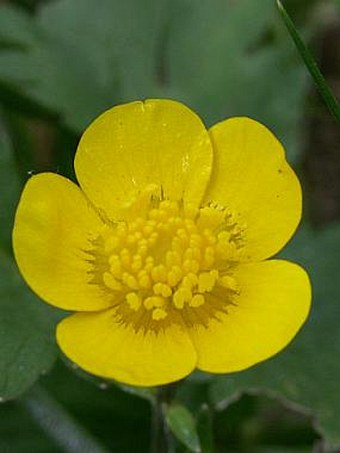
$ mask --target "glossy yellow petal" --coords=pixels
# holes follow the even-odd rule
[[[233,118],[215,125],[210,129],[215,155],[214,166],[210,184],[206,196],[206,202],[212,200],[229,208],[239,222],[245,233],[245,246],[242,250],[240,259],[244,260],[259,261],[271,256],[280,250],[290,238],[294,232],[301,218],[302,201],[300,184],[295,174],[286,161],[284,151],[280,143],[266,127],[259,123],[248,118]]]
[[[188,203],[199,204],[206,188],[210,175],[212,163],[212,148],[209,135],[198,116],[188,108],[178,102],[167,100],[148,100],[129,103],[112,108],[100,116],[91,124],[82,137],[75,157],[75,169],[79,183],[91,201],[111,219],[124,218],[126,208],[135,204],[138,197],[143,197],[143,191],[149,199],[153,194],[174,200],[184,199]]]
[[[150,331],[145,334],[141,331],[137,332],[130,327],[126,327],[117,321],[113,310],[107,310],[99,313],[79,313],[65,319],[57,327],[57,341],[64,353],[74,362],[87,371],[100,376],[117,380],[131,385],[142,386],[151,386],[164,384],[178,380],[188,375],[195,368],[197,356],[189,337],[184,329],[177,324],[161,330],[157,333]]]
[[[302,268],[290,262],[278,261],[267,261],[260,263],[240,265],[236,270],[234,275],[240,287],[240,295],[235,301],[235,306],[229,305],[228,314],[219,315],[219,320],[211,320],[207,328],[199,327],[191,329],[191,335],[198,353],[198,368],[209,372],[220,373],[239,371],[247,368],[272,356],[284,348],[294,337],[307,317],[310,308],[311,292],[308,276]]]
[[[31,178],[27,183],[21,197],[16,214],[13,236],[13,244],[16,261],[21,272],[30,287],[44,300],[56,306],[69,310],[97,310],[108,307],[111,303],[107,296],[95,285],[90,283],[91,276],[90,271],[89,256],[85,251],[91,247],[90,240],[96,236],[98,230],[101,226],[101,222],[79,188],[69,180],[58,175],[49,173],[43,173]]]

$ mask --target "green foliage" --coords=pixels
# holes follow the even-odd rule
[[[54,372],[43,377],[38,385],[34,386],[31,391],[18,400],[9,402],[4,405],[0,406],[0,451],[13,453],[32,452],[45,452],[58,453],[69,451],[75,453],[94,452],[92,453],[121,452],[143,453],[148,452],[150,407],[146,402],[122,391],[114,385],[104,385],[100,381],[97,386],[92,382],[85,380],[58,361]]]
[[[68,126],[79,132],[95,116],[118,101],[143,97],[147,93],[151,95],[154,76],[153,71],[156,66],[157,41],[160,18],[160,8],[161,2],[128,0],[123,2],[107,0],[101,2],[100,8],[95,0],[71,1],[64,0],[44,6],[37,17],[25,16],[16,10],[4,8],[0,9],[0,42],[10,43],[19,48],[0,53],[0,80],[15,86],[18,91],[59,115]]]
[[[340,226],[336,225],[318,233],[312,232],[306,228],[301,230],[297,237],[286,250],[284,256],[294,261],[300,261],[309,272],[313,286],[313,306],[311,315],[308,323],[303,329],[291,346],[274,358],[247,371],[232,375],[215,379],[211,387],[211,398],[216,407],[224,407],[239,391],[259,390],[286,398],[288,405],[290,401],[304,410],[309,411],[314,416],[318,427],[329,442],[335,445],[340,444],[340,420],[339,416],[340,396],[338,389],[340,370],[337,359],[340,353],[340,332],[338,327],[340,318],[340,288],[339,281],[340,243]]]
[[[0,251],[0,273],[1,277],[0,288],[0,395],[1,401],[17,397],[31,386],[42,373],[46,373],[52,365],[56,357],[57,351],[53,338],[53,333],[55,322],[60,316],[59,312],[43,304],[34,296],[29,291],[16,270],[14,263],[4,254]]]
[[[202,453],[213,453],[214,451],[213,425],[213,420],[212,411],[207,404],[203,404],[198,412],[197,419],[197,431],[200,441],[201,445]]]
[[[13,155],[8,138],[4,135],[2,138],[0,134],[0,191],[1,195],[0,200],[0,223],[1,227],[0,232],[0,249],[9,251],[11,247],[11,234],[16,203],[19,197],[21,186],[17,173]]]
[[[259,14],[259,3],[251,0],[245,0],[238,2],[229,2],[221,0],[214,0],[214,8],[210,2],[183,2],[180,0],[172,2],[173,19],[169,33],[168,44],[168,63],[170,78],[170,96],[185,100],[201,113],[210,125],[228,116],[249,116],[263,122],[273,129],[284,142],[291,157],[297,152],[298,130],[297,126],[306,89],[305,73],[301,65],[296,62],[290,46],[273,27],[276,19],[274,3],[270,0],[262,0]]]
[[[297,153],[299,137],[298,121],[306,92],[306,79],[303,67],[294,56],[294,50],[275,28],[275,6],[272,0],[262,0],[260,10],[257,1],[243,0],[238,2],[219,0],[207,2],[136,0],[119,1],[103,0],[99,9],[95,0],[64,0],[44,6],[33,18],[14,9],[0,8],[0,44],[12,44],[0,54],[0,81],[17,93],[58,115],[69,127],[79,132],[100,112],[118,102],[149,97],[170,97],[186,102],[203,115],[209,125],[228,116],[247,115],[264,122],[275,131],[284,142],[291,156]]]
[[[0,142],[0,221],[1,225],[0,244],[0,337],[0,397],[2,401],[18,396],[29,388],[42,373],[46,373],[52,365],[56,357],[57,351],[53,337],[53,326],[60,315],[58,311],[41,303],[28,289],[21,278],[10,256],[11,231],[13,223],[13,217],[21,186],[9,141],[5,136]]]
[[[201,451],[200,441],[197,432],[194,419],[192,415],[186,407],[181,405],[177,403],[174,403],[168,406],[165,406],[165,418],[168,425],[175,437],[181,442],[188,448],[190,452],[196,453],[200,453]]]

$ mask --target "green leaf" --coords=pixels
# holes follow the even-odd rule
[[[49,436],[40,429],[20,401],[16,401],[0,405],[0,415],[1,419],[0,430],[0,451],[9,453],[34,452],[60,453],[60,450]]]
[[[307,79],[303,65],[296,57],[294,50],[275,29],[275,3],[271,0],[256,2],[252,0],[214,0],[206,2],[174,0],[171,4],[171,23],[168,34],[168,64],[169,80],[168,95],[186,102],[201,114],[209,125],[230,116],[249,116],[263,122],[275,132],[287,148],[290,159],[296,155],[299,145],[299,119],[302,114],[305,97],[307,93]]]
[[[71,451],[74,453],[82,453],[88,451],[92,453],[109,453],[109,450],[107,449],[78,423],[55,399],[42,388],[36,386],[30,393],[23,398],[23,403],[30,415],[37,423],[51,438],[59,447],[65,451]]]
[[[41,374],[46,373],[52,365],[57,355],[57,350],[54,339],[54,327],[56,322],[60,317],[60,311],[52,308],[41,302],[30,292],[21,279],[13,262],[8,256],[0,251],[0,310],[1,314],[0,321],[0,397],[1,401],[19,396],[35,382]]]
[[[283,397],[310,412],[316,419],[318,428],[329,443],[335,445],[340,443],[340,420],[339,416],[340,396],[338,389],[340,377],[340,364],[338,358],[340,354],[340,289],[339,274],[340,252],[340,225],[336,225],[318,233],[303,228],[285,252],[284,256],[293,261],[300,261],[310,274],[314,293],[312,311],[308,322],[290,346],[276,357],[243,372],[217,378],[211,387],[211,398],[216,407],[225,407],[241,391],[258,390]]]
[[[0,82],[8,82],[24,95],[34,100],[46,108],[59,114],[63,122],[76,131],[81,131],[97,115],[122,99],[127,100],[152,96],[155,80],[156,57],[158,53],[158,32],[162,18],[161,12],[162,2],[131,0],[103,0],[99,9],[97,0],[63,0],[50,3],[41,8],[37,16],[27,16],[24,21],[33,34],[29,40],[23,40],[21,29],[23,20],[22,13],[14,9],[0,9],[0,21],[7,24],[0,36],[4,42],[10,41],[19,45],[25,42],[26,48],[18,50],[8,49],[0,54]]]
[[[57,349],[55,345],[53,328],[56,321],[60,316],[60,312],[46,305],[37,299],[26,286],[21,278],[11,257],[11,234],[15,209],[20,193],[21,185],[9,140],[2,130],[0,145],[0,221],[1,225],[0,232],[0,324],[0,397],[2,401],[11,398],[17,397],[33,384],[41,373],[46,372],[52,365],[57,353]]]
[[[213,453],[214,451],[213,429],[213,425],[212,412],[207,404],[203,404],[200,409],[197,416],[197,431],[200,439],[201,445],[202,453]]]
[[[150,407],[149,403],[124,392],[114,385],[105,389],[80,377],[59,361],[50,373],[42,378],[40,383],[25,393],[22,398],[0,405],[0,452],[5,453],[21,453],[25,452],[50,453],[72,452],[89,453],[106,449],[111,452],[122,452],[145,453],[149,451],[150,437]]]
[[[22,14],[15,20],[16,10],[12,9],[12,20],[4,28],[2,40],[26,47],[21,49],[8,49],[0,53],[0,85],[5,84],[46,109],[59,115],[62,121],[78,133],[99,113],[116,103],[146,97],[170,97],[185,102],[197,111],[209,125],[226,117],[238,115],[250,116],[263,122],[273,129],[286,146],[290,157],[295,156],[299,147],[299,122],[307,91],[306,72],[287,39],[282,39],[275,29],[275,3],[271,0],[263,0],[259,3],[252,0],[171,1],[141,0],[103,0],[99,9],[95,0],[63,0],[46,4],[35,17],[27,16],[25,27],[22,26]],[[31,37],[25,41],[21,35],[21,27]],[[3,13],[0,8],[0,26]]]
[[[5,5],[1,5],[0,24],[0,46],[7,45],[23,50],[29,46],[35,44],[35,29],[29,15],[24,13],[21,9],[15,9]]]
[[[17,201],[19,197],[21,186],[18,176],[17,169],[14,160],[9,141],[4,133],[1,129],[1,124],[0,126],[0,207],[0,249],[4,250],[8,253],[11,249],[11,234],[15,209]]]
[[[0,451],[4,452],[19,453],[24,451],[37,452],[51,452],[72,451],[72,453],[81,453],[85,452],[98,453],[109,453],[107,449],[85,429],[83,425],[77,418],[72,416],[55,398],[40,386],[34,386],[31,391],[27,392],[21,400],[0,406],[1,425],[0,423]]]
[[[166,422],[174,435],[177,439],[187,447],[191,452],[198,453],[202,451],[201,449],[200,442],[197,432],[194,419],[192,415],[188,410],[188,409],[177,403],[175,403],[165,407],[165,416]]]
[[[103,381],[95,383],[74,372],[73,368],[66,367],[60,360],[50,373],[42,379],[41,385],[45,387],[50,395],[59,403],[82,425],[92,433],[113,452],[124,452],[143,453],[147,452],[150,441],[150,406],[149,402],[125,392],[115,385],[103,386]],[[0,420],[2,415],[0,411]]]
[[[340,121],[340,107],[338,102],[331,91],[314,58],[312,54],[301,38],[293,22],[281,2],[277,0],[278,9],[283,20],[292,38],[299,53],[311,75],[321,95],[329,110],[337,121]]]

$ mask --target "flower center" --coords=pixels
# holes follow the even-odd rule
[[[243,243],[243,230],[224,207],[210,205],[199,209],[184,208],[181,203],[166,200],[155,203],[153,199],[143,216],[138,217],[131,221],[121,221],[106,227],[94,243],[94,249],[90,252],[93,256],[92,283],[100,284],[103,289],[112,293],[113,304],[122,323],[131,325],[137,330],[150,328],[156,330],[172,323],[185,323],[190,326],[197,324],[206,325],[210,317],[218,317],[218,312],[226,312],[229,305],[234,303],[239,290],[237,283],[232,275],[233,263]]]

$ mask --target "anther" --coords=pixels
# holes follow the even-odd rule
[[[154,308],[160,308],[164,306],[165,302],[163,298],[158,296],[153,296],[146,298],[144,301],[144,306],[147,310],[151,310]]]
[[[109,288],[113,290],[118,290],[116,291],[122,290],[122,284],[114,278],[112,274],[108,272],[104,272],[103,277],[103,281],[105,285]]]
[[[215,261],[215,251],[213,247],[209,246],[210,247],[206,247],[204,254],[204,267],[212,267]]]
[[[153,286],[153,290],[156,295],[160,295],[166,298],[172,295],[172,291],[170,287],[168,285],[161,283],[157,283]]]
[[[126,300],[131,309],[135,311],[139,310],[140,306],[141,308],[142,301],[140,297],[134,292],[133,292],[126,294]]]
[[[173,298],[173,302],[176,308],[179,309],[183,309],[185,302],[189,302],[192,298],[192,294],[190,290],[187,288],[180,288],[174,293]]]
[[[141,270],[138,275],[138,281],[141,288],[146,289],[150,288],[151,284],[151,280],[149,276],[145,270]]]
[[[204,272],[199,275],[198,280],[198,290],[200,293],[209,292],[213,289],[218,278],[218,271],[214,270],[210,272]]]
[[[168,314],[165,309],[159,308],[157,308],[153,310],[152,315],[152,319],[156,321],[161,320],[166,318]]]
[[[121,250],[120,255],[122,265],[126,268],[128,268],[130,264],[131,260],[130,253],[128,249],[127,248],[123,248],[125,249]]]
[[[110,271],[114,276],[118,278],[121,276],[122,270],[121,262],[118,256],[114,255],[115,256],[111,256],[109,260],[110,267]]]
[[[142,257],[138,254],[133,256],[131,267],[131,270],[136,271],[140,270],[142,267]]]
[[[218,279],[218,284],[229,290],[233,292],[238,292],[239,287],[235,279],[236,278],[234,278],[230,276],[226,275]]]
[[[182,277],[182,271],[180,267],[178,266],[173,266],[167,275],[167,281],[169,286],[172,287],[176,286],[180,281]]]
[[[205,299],[203,295],[201,294],[197,294],[193,296],[193,297],[189,302],[189,306],[195,308],[202,306],[205,302]]]
[[[183,265],[183,269],[185,273],[189,273],[189,272],[193,273],[197,273],[199,270],[199,264],[196,260],[190,259],[188,259],[184,261]]]
[[[161,265],[156,266],[151,269],[151,276],[154,282],[160,282],[158,281],[165,282],[167,281],[167,274],[166,269],[164,265],[160,264]]]

